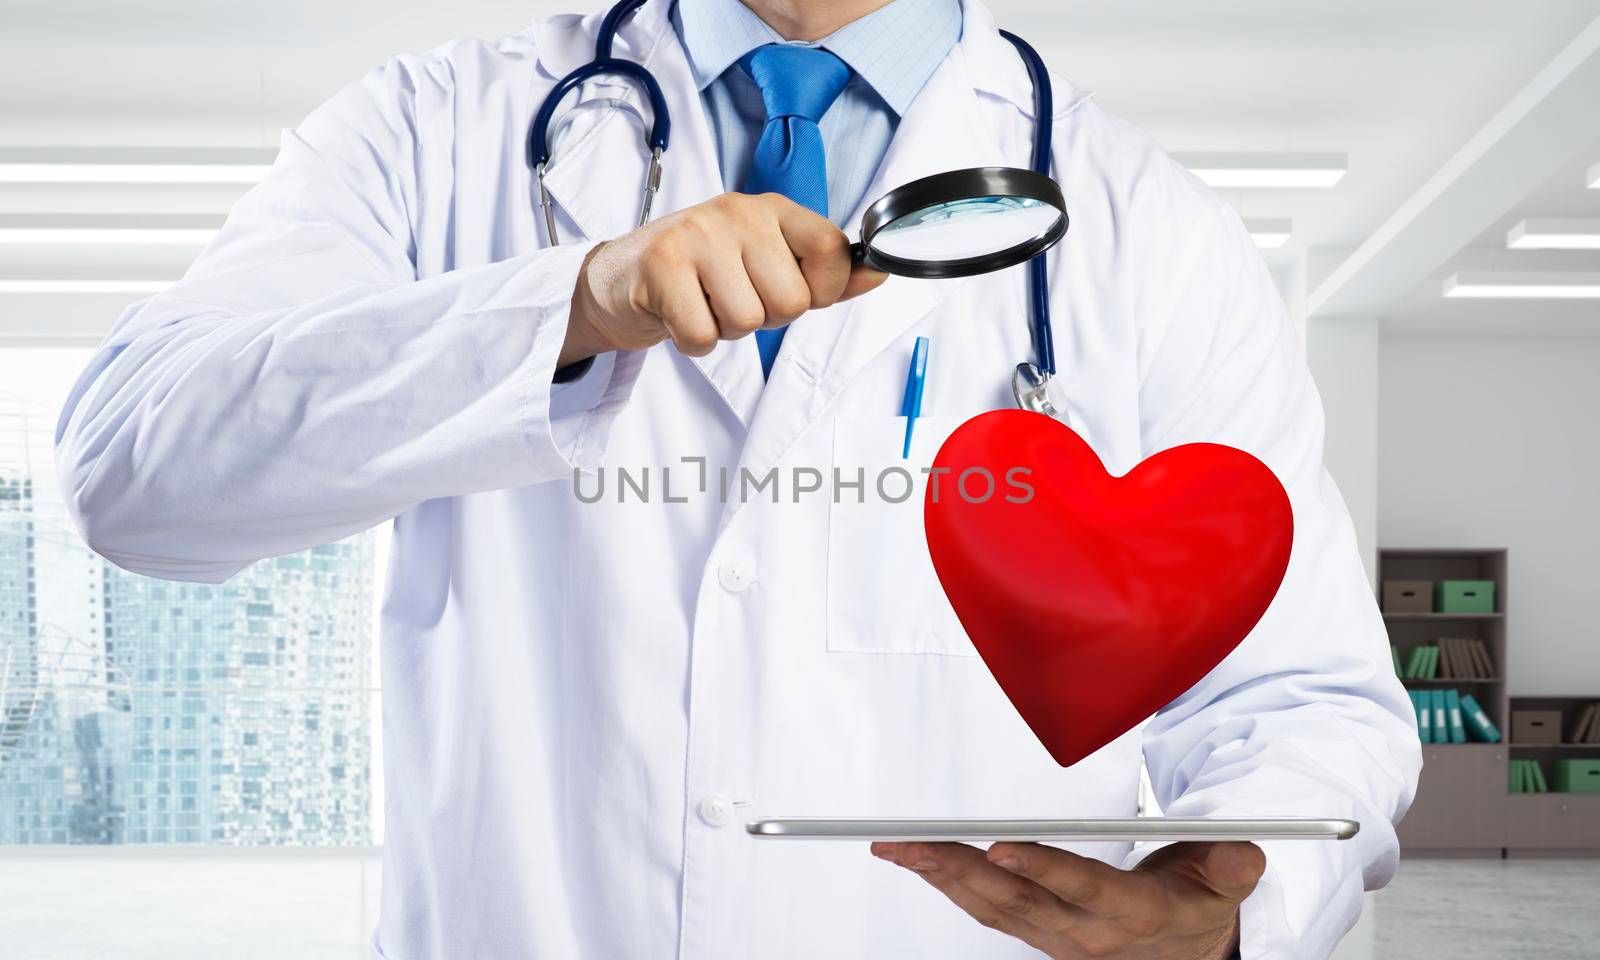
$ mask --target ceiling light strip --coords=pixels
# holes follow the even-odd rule
[[[170,288],[176,282],[169,280],[129,280],[27,279],[0,279],[0,294],[139,294],[158,293]]]
[[[215,229],[193,228],[14,228],[0,226],[0,245],[19,245],[36,246],[59,245],[174,246],[203,246],[217,234]]]
[[[1538,299],[1543,300],[1600,299],[1600,272],[1564,273],[1547,271],[1530,273],[1488,272],[1478,273],[1464,272],[1451,275],[1443,283],[1442,296],[1453,299]]]
[[[1349,166],[1345,154],[1253,153],[1180,153],[1173,156],[1204,182],[1217,189],[1313,189],[1333,187],[1342,180]]]
[[[1514,225],[1507,233],[1507,245],[1508,249],[1533,250],[1600,250],[1600,220],[1584,219],[1525,219]]]

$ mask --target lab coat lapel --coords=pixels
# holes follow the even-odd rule
[[[922,280],[892,277],[880,288],[851,302],[803,316],[792,325],[785,338],[783,350],[762,395],[745,446],[741,466],[759,476],[779,462],[785,451],[824,411],[830,402],[872,358],[899,341],[959,285],[982,279]],[[961,44],[956,46],[903,117],[886,156],[845,232],[857,238],[864,208],[892,188],[927,175],[957,168],[1006,163],[979,107]],[[1026,157],[1010,158],[1013,164],[1026,165]]]
[[[648,163],[640,127],[626,115],[630,107],[648,120],[649,110],[643,97],[629,83],[585,83],[583,99],[618,99],[629,106],[599,106],[600,115],[586,130],[574,130],[572,142],[557,149],[547,170],[546,185],[556,203],[588,239],[612,238],[635,228]],[[665,96],[672,121],[670,146],[664,155],[661,184],[652,215],[658,218],[724,192],[713,137],[687,58],[668,18],[669,2],[651,0],[620,31],[618,55],[641,62],[656,76]],[[719,344],[709,355],[691,361],[730,410],[745,425],[750,424],[764,385],[758,354],[751,337]],[[585,33],[586,50],[592,51],[593,27]]]

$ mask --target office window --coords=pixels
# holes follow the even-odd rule
[[[221,585],[166,582],[130,574],[99,559],[78,539],[57,491],[51,445],[59,405],[90,352],[70,349],[0,348],[0,844],[208,843],[238,845],[363,845],[376,843],[373,759],[377,711],[374,654],[376,569],[381,546],[374,532],[255,565]]]

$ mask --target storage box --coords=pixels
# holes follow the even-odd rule
[[[1513,710],[1511,728],[1512,732],[1511,743],[1516,744],[1557,744],[1561,742],[1561,727],[1562,713],[1558,710]]]
[[[1552,790],[1559,792],[1582,793],[1600,793],[1600,759],[1561,759],[1554,762],[1553,769]]]
[[[1382,610],[1386,613],[1426,613],[1433,612],[1433,581],[1421,580],[1385,580],[1382,584]]]
[[[1475,580],[1445,580],[1435,583],[1433,610],[1445,613],[1490,613],[1495,611],[1495,585],[1493,581]]]

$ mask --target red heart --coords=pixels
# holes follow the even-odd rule
[[[1213,443],[1192,443],[1156,453],[1121,478],[1110,476],[1090,446],[1065,424],[1033,412],[1002,409],[970,419],[949,437],[936,456],[924,503],[926,537],[938,577],[960,621],[998,683],[1057,763],[1069,766],[1113,740],[1196,684],[1238,645],[1265,613],[1286,571],[1294,532],[1289,498],[1269,468],[1244,451]]]

